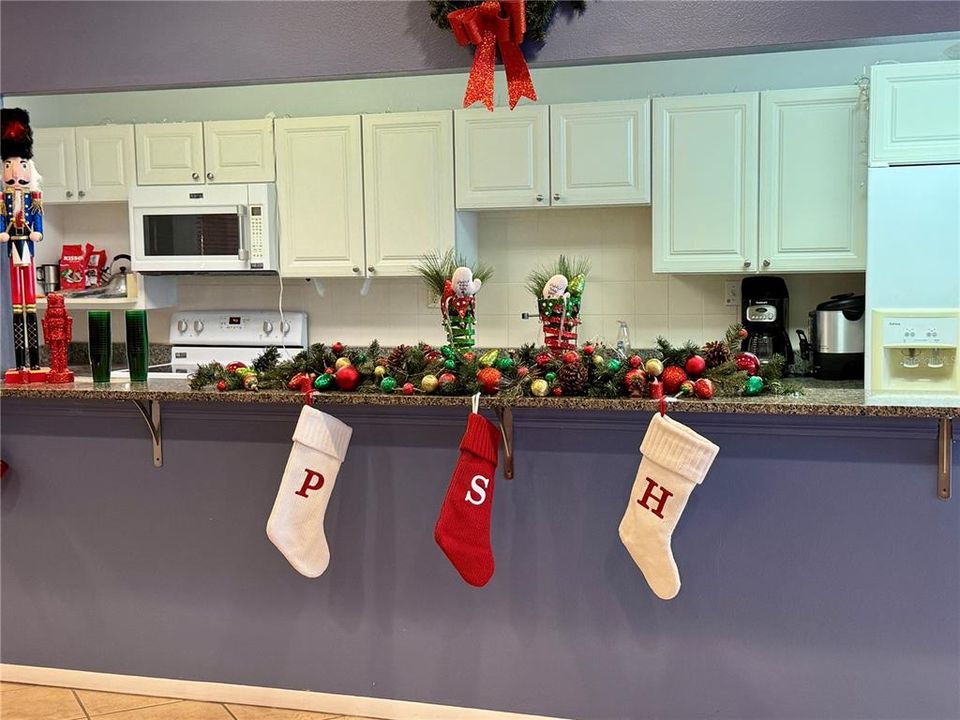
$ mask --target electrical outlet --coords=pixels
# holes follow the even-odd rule
[[[724,305],[727,307],[740,307],[740,281],[724,281]]]

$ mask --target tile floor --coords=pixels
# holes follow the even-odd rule
[[[370,718],[229,704],[179,700],[175,699],[71,689],[67,688],[0,682],[0,720],[130,720],[376,720]]]

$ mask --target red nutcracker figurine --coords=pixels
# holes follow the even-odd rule
[[[0,206],[0,242],[6,243],[10,266],[14,342],[17,368],[6,372],[5,381],[9,383],[43,382],[47,373],[40,368],[38,324],[37,320],[34,259],[34,243],[43,239],[43,221],[42,198],[39,187],[40,177],[33,164],[33,138],[26,110],[15,108],[0,110],[0,152],[3,164],[3,185]]]
[[[58,293],[50,293],[47,297],[48,306],[42,321],[45,342],[50,347],[50,370],[47,376],[47,383],[60,384],[73,383],[75,374],[67,368],[67,348],[72,339],[72,317],[67,314],[64,304],[63,296]]]

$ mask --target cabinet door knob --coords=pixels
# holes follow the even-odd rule
[[[351,270],[355,273],[359,273],[360,271],[360,267],[358,266],[354,266]]]
[[[374,273],[375,271],[375,267],[371,265],[372,266],[368,266],[367,271],[370,273]]]
[[[209,180],[213,180],[214,178],[214,174],[211,172],[207,172],[206,174],[206,178]]]
[[[191,177],[196,181],[200,179],[200,174],[197,172],[193,172],[195,173],[192,173]]]
[[[560,198],[560,194],[558,193],[554,193],[553,196],[553,200],[559,200]]]
[[[536,201],[539,202],[543,202],[544,198],[545,197],[541,194],[538,194],[536,197]]]
[[[73,197],[73,192],[69,190],[67,190],[65,194],[66,197],[69,198]]]
[[[79,191],[78,192],[78,197],[82,198],[86,195],[85,191],[81,190]]]
[[[747,268],[751,267],[752,263],[748,260],[743,263],[743,267],[746,268]]]
[[[763,267],[770,267],[771,263],[770,260],[766,259],[762,262]]]

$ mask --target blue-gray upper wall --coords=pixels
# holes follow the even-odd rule
[[[4,94],[51,93],[114,89],[227,84],[398,73],[422,73],[467,68],[473,54],[431,23],[427,3],[403,1],[245,2],[25,2],[6,0],[0,6],[0,82]],[[553,24],[546,46],[528,49],[528,57],[540,65],[740,51],[751,49],[854,41],[875,38],[960,30],[960,6],[952,2],[712,2],[645,0],[641,2],[591,2],[582,18],[561,13]]]

